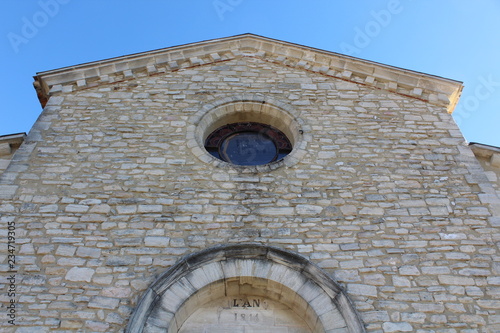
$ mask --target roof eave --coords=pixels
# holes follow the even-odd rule
[[[35,83],[42,106],[51,94],[62,91],[62,86],[74,85],[75,89],[86,88],[92,84],[116,82],[110,76],[119,76],[123,79],[132,78],[136,72],[143,71],[152,74],[162,71],[173,71],[194,66],[203,65],[240,56],[257,56],[273,62],[286,62],[287,67],[291,65],[326,75],[330,75],[341,79],[379,87],[391,91],[403,93],[415,98],[425,100],[433,104],[445,106],[449,113],[453,112],[463,88],[462,82],[387,65],[354,57],[252,34],[244,34],[234,36],[209,40],[96,61],[37,73]]]

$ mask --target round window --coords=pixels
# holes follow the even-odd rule
[[[279,130],[269,125],[252,122],[240,122],[225,125],[217,129],[210,134],[205,141],[205,147],[208,152],[217,158],[236,165],[261,165],[273,162],[281,159],[291,152],[292,146],[288,138]]]

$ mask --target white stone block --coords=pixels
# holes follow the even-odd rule
[[[119,299],[107,297],[95,296],[97,297],[92,298],[90,302],[89,303],[89,308],[113,309],[117,307],[119,303]]]
[[[72,267],[67,273],[65,277],[66,280],[77,282],[91,282],[92,276],[94,275],[95,271],[94,269],[88,268]]]
[[[11,147],[9,143],[0,143],[0,156],[6,155],[10,155],[12,152],[12,151]]]
[[[168,247],[170,239],[169,237],[151,236],[147,236],[149,237],[145,237],[145,246],[150,247]]]
[[[387,322],[383,324],[384,333],[385,332],[389,333],[396,332],[412,332],[413,328],[409,323],[405,322],[400,322],[402,323],[396,322]]]
[[[349,294],[356,295],[372,297],[377,297],[378,293],[377,294],[377,289],[375,286],[360,284],[349,284],[347,288]]]
[[[495,153],[491,156],[490,161],[490,162],[492,166],[500,168],[500,153]]]
[[[315,205],[300,204],[296,206],[296,213],[300,215],[317,215],[321,213],[323,211],[323,207],[316,205]]]

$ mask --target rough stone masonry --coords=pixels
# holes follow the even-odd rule
[[[366,332],[500,332],[500,199],[450,116],[462,86],[458,82],[253,35],[242,35],[97,62],[38,74],[35,81],[40,94],[48,99],[44,110],[2,177],[0,184],[3,276],[8,276],[7,224],[15,224],[16,325],[0,319],[2,332],[124,332],[147,288],[181,259],[213,247],[231,244],[258,244],[288,251],[305,259],[332,279],[349,299]],[[241,167],[218,160],[203,149],[203,135],[225,119],[266,120],[289,136],[294,146],[290,155],[272,165]],[[293,304],[279,303],[279,287],[264,289],[278,293],[268,304],[279,304],[293,313]],[[2,281],[2,319],[10,301]],[[256,293],[262,281],[279,281],[263,277],[247,283]],[[195,294],[198,300],[215,301],[208,292]],[[304,332],[322,331],[320,323],[315,329],[301,323]],[[292,327],[276,323],[281,332],[292,332]],[[343,326],[327,332],[349,332],[353,329]],[[301,294],[289,286],[286,295]],[[243,279],[235,285],[243,293]],[[252,323],[244,322],[241,332]],[[300,301],[306,310],[308,300]]]

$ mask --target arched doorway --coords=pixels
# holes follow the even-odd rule
[[[364,327],[344,292],[339,287],[326,273],[306,259],[294,253],[277,248],[254,244],[215,247],[187,256],[163,274],[149,287],[132,315],[126,332],[207,332],[307,332],[364,332]]]

